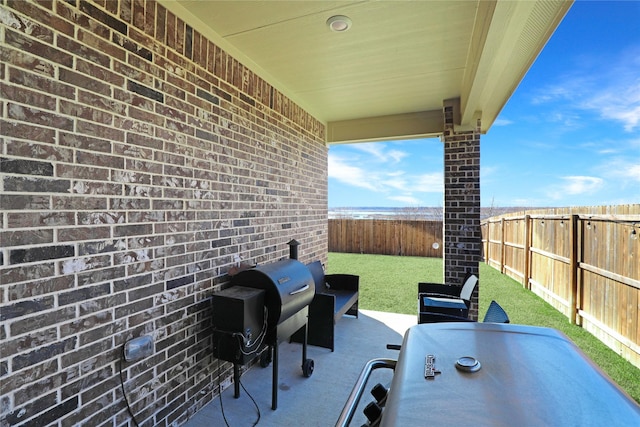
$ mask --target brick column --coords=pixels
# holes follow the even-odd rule
[[[444,271],[444,280],[446,284],[457,285],[461,283],[466,273],[471,272],[479,277],[479,264],[481,257],[482,242],[480,224],[480,125],[479,120],[475,130],[468,131],[454,131],[454,106],[445,105],[444,110],[444,212],[443,243]],[[470,317],[478,319],[478,289],[472,299]]]

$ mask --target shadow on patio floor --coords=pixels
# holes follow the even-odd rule
[[[242,375],[241,382],[255,400],[261,415],[258,427],[283,427],[288,426],[321,427],[334,425],[365,363],[371,359],[383,357],[397,359],[399,352],[386,349],[386,344],[401,344],[405,330],[416,323],[416,316],[377,312],[361,310],[358,319],[346,316],[337,323],[335,352],[320,347],[308,346],[308,357],[315,361],[315,369],[311,378],[304,378],[301,371],[302,349],[300,344],[283,342],[279,347],[278,409],[271,411],[272,366],[261,368],[257,365]],[[229,387],[222,393],[222,404],[229,427],[253,426],[258,417],[257,408],[243,389],[238,399],[233,398],[233,387]],[[216,398],[185,423],[184,427],[202,427],[225,426],[220,399]],[[380,369],[373,372],[351,425],[360,427],[366,420],[361,411],[372,398],[367,392],[378,382],[388,385],[392,376],[391,370]]]

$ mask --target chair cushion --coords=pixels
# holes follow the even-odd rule
[[[469,302],[473,293],[477,285],[478,281],[478,277],[474,275],[470,275],[465,281],[461,290],[460,294],[460,298]]]
[[[446,308],[466,310],[467,308],[465,302],[461,299],[455,299],[432,297],[423,297],[423,307],[433,307]]]

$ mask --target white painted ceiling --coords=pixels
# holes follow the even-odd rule
[[[168,8],[272,84],[328,126],[328,142],[387,139],[436,135],[442,131],[442,109],[444,100],[457,99],[459,104],[458,125],[462,128],[473,126],[480,118],[483,131],[487,131],[570,6],[571,2],[555,1],[402,1],[241,1],[175,0],[162,2]],[[333,15],[346,15],[353,21],[352,27],[345,33],[332,32],[325,23]]]

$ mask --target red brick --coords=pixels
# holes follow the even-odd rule
[[[9,27],[21,32],[26,33],[30,36],[47,43],[52,44],[54,39],[54,33],[51,27],[51,16],[48,11],[42,10],[34,5],[19,1],[9,1],[8,6],[20,12],[31,16],[26,19],[23,15],[15,13],[10,9],[5,9],[5,13],[0,19],[1,22]]]
[[[124,132],[118,129],[104,126],[100,125],[90,122],[82,120],[78,120],[77,126],[76,128],[79,133],[108,139],[112,141],[124,141]]]
[[[105,153],[110,153],[112,150],[112,145],[110,141],[71,133],[61,132],[60,135],[60,144],[68,147],[77,148],[84,150],[95,151]]]
[[[88,106],[66,101],[60,101],[60,112],[68,116],[77,117],[105,125],[113,125],[113,115],[109,113]]]
[[[56,40],[56,45],[64,51],[69,52],[74,55],[87,59],[87,60],[104,67],[109,67],[111,60],[108,55],[84,44],[78,42],[70,38],[62,36],[58,36]]]
[[[48,61],[23,51],[11,48],[7,46],[0,46],[0,58],[2,62],[9,63],[24,70],[33,71],[45,76],[54,77],[55,73],[55,66]],[[4,73],[4,67],[2,67],[2,72]],[[14,80],[16,74],[14,69]],[[25,72],[21,70],[20,73]]]
[[[71,55],[44,43],[42,43],[34,39],[26,37],[19,33],[6,29],[5,32],[5,42],[6,44],[44,59],[67,67],[72,67],[73,63],[73,58]]]
[[[110,95],[110,87],[102,81],[84,74],[65,69],[61,69],[59,73],[60,82],[61,81],[71,85],[104,95]]]
[[[69,228],[65,228],[57,230],[58,241],[62,242],[79,241],[94,239],[109,239],[110,235],[110,228],[106,225],[102,226],[79,227]],[[74,276],[64,276],[71,278]]]
[[[125,79],[122,76],[115,73],[106,68],[99,67],[94,64],[78,58],[76,61],[76,70],[81,73],[87,75],[114,86],[124,86]],[[93,92],[101,92],[97,90],[93,90]],[[106,95],[110,95],[110,93],[106,93]]]
[[[120,7],[120,11],[119,18],[123,20],[123,21],[127,23],[131,23],[132,21],[132,0],[119,0],[118,2]]]
[[[13,101],[23,104],[25,104],[42,109],[51,110],[56,110],[56,99],[50,95],[26,89],[21,87],[0,83],[0,96],[6,100]]]
[[[61,83],[43,76],[10,67],[9,70],[9,81],[12,83],[35,89],[41,90],[51,95],[56,95],[65,98],[71,99],[75,97],[76,90],[73,86]],[[42,68],[36,66],[34,69],[42,70]],[[51,68],[52,71],[55,68]]]

